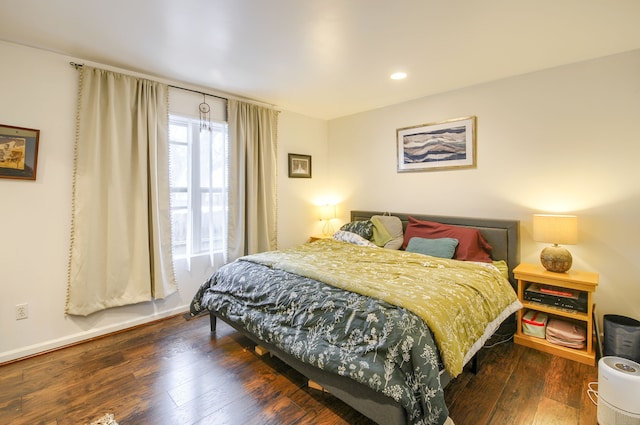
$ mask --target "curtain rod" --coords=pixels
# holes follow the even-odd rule
[[[173,85],[168,85],[169,87],[178,89],[192,92],[200,94],[207,96],[214,97],[223,100],[228,101],[228,98],[221,96],[208,93],[205,93],[201,91],[186,88]]]
[[[168,87],[169,87],[196,93],[217,98],[223,100],[228,101],[228,98],[221,96],[208,93],[192,89],[177,86],[168,84],[167,83]],[[81,64],[73,62],[69,62],[69,64],[75,68],[77,70],[83,67],[83,64]]]

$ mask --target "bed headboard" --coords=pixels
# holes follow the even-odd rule
[[[519,246],[519,220],[493,219],[430,215],[372,211],[357,211],[355,210],[351,212],[351,221],[364,220],[368,220],[374,215],[381,215],[385,214],[399,217],[403,224],[403,228],[406,229],[409,215],[419,220],[431,221],[454,225],[469,227],[479,229],[487,241],[492,247],[492,258],[495,260],[506,260],[509,271],[509,279],[514,289],[518,287],[513,274],[513,268],[519,264],[520,257]]]

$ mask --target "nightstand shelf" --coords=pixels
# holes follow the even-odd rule
[[[518,312],[518,321],[516,334],[513,339],[515,343],[590,365],[595,365],[595,348],[593,334],[594,329],[593,320],[593,312],[594,306],[592,297],[598,283],[599,278],[597,273],[571,270],[566,273],[556,273],[545,270],[542,266],[530,264],[521,264],[514,269],[514,275],[518,282],[518,297],[523,304],[524,308]],[[585,326],[587,339],[585,349],[574,349],[551,343],[544,339],[524,334],[522,327],[522,317],[528,309],[548,313],[550,318],[559,318],[580,323]],[[587,312],[575,311],[535,302],[524,301],[524,292],[527,286],[532,283],[542,284],[559,288],[571,289],[587,293]]]

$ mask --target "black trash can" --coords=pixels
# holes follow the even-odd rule
[[[604,332],[604,356],[615,356],[625,358],[640,363],[640,321],[630,318],[617,315],[607,314],[603,316]]]

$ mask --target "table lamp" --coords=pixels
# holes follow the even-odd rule
[[[331,204],[328,204],[320,206],[320,220],[324,222],[323,229],[323,233],[325,236],[329,236],[333,235],[334,231],[333,226],[331,221],[336,218],[336,209],[335,205]]]
[[[577,216],[569,215],[534,214],[533,219],[533,239],[538,242],[552,243],[553,245],[543,249],[540,255],[540,259],[543,266],[549,271],[561,273],[569,270],[572,265],[572,257],[570,252],[565,248],[558,244],[569,245],[577,244]]]

